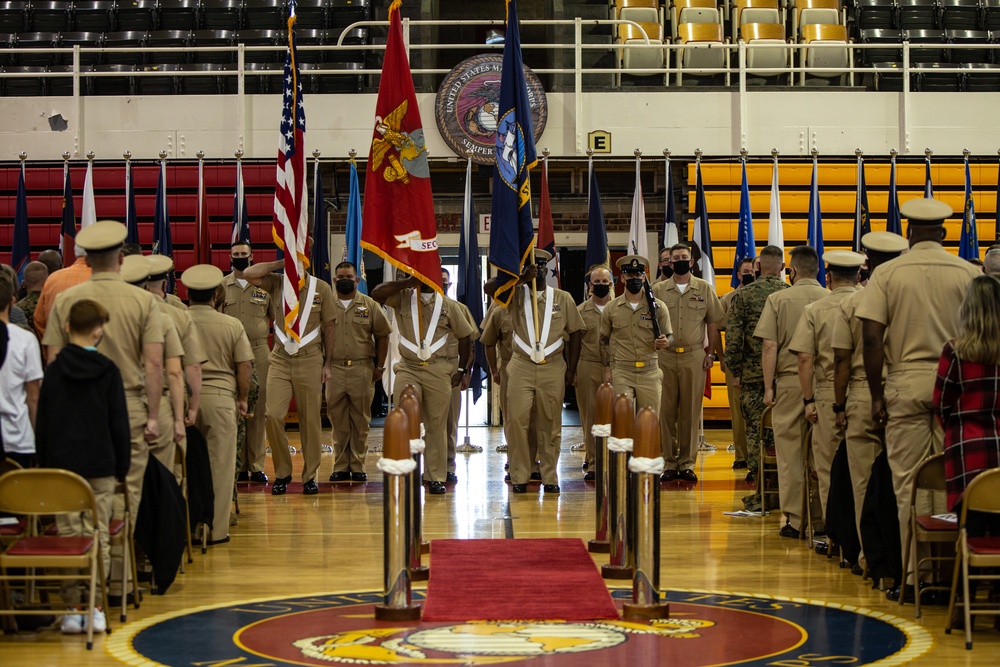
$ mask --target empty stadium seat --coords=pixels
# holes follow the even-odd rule
[[[763,23],[745,23],[740,26],[742,40],[747,44],[746,55],[746,65],[748,69],[759,68],[778,68],[787,67],[789,62],[789,53],[788,49],[768,48],[753,48],[762,45],[776,46],[785,44],[785,28],[783,24]],[[754,74],[750,75],[770,79],[782,76],[771,73]]]
[[[201,24],[204,29],[213,30],[238,30],[241,26],[243,5],[241,0],[201,0]]]
[[[988,30],[993,30],[1000,29],[1000,0],[981,0],[982,14],[982,21],[981,28]]]
[[[118,31],[104,34],[103,38],[105,50],[101,59],[101,65],[123,64],[128,65],[141,65],[144,61],[143,54],[134,50],[144,48],[147,35],[146,31]],[[121,50],[109,50],[107,49],[123,49]]]
[[[912,45],[929,44],[944,44],[946,40],[945,31],[929,29],[911,29],[902,31],[903,41],[908,42]],[[911,48],[909,52],[909,60],[911,64],[918,63],[931,63],[944,62],[949,59],[949,49],[943,48]]]
[[[136,94],[141,95],[173,95],[178,93],[178,87],[177,78],[174,74],[181,66],[175,63],[167,63],[163,64],[149,64],[140,71],[146,73],[135,76]],[[156,73],[167,73],[165,74],[154,74]]]
[[[110,32],[115,30],[115,4],[113,0],[74,0],[71,14],[73,30],[85,32]]]
[[[624,46],[618,50],[620,66],[625,69],[651,69],[664,67],[665,57],[664,49],[660,48],[664,44],[663,27],[658,23],[643,23],[638,26],[630,24],[618,24],[618,43]]]
[[[328,0],[296,0],[296,28],[324,30],[328,27],[328,9],[327,4]]]
[[[898,29],[888,28],[868,28],[860,31],[859,40],[861,44],[886,45],[886,48],[860,49],[862,63],[866,66],[870,66],[876,63],[896,63],[902,61],[902,33]]]
[[[784,24],[783,15],[779,7],[778,0],[737,0],[737,3],[731,14],[732,18],[731,22],[734,41],[737,35],[741,35],[740,26],[747,23],[768,24]]]
[[[923,92],[957,92],[963,89],[964,76],[962,73],[937,71],[943,68],[953,68],[958,67],[947,63],[914,63],[913,68],[916,72],[914,89]]]
[[[296,29],[296,41],[298,49],[298,59],[300,63],[317,63],[322,62],[325,53],[321,50],[303,49],[302,47],[322,46],[325,35],[325,31],[320,29]]]
[[[895,0],[854,0],[853,11],[854,22],[858,30],[864,30],[878,28],[898,28],[896,11]]]
[[[39,32],[59,32],[68,30],[70,26],[70,13],[71,3],[65,0],[32,0],[30,6],[30,14],[32,30]]]
[[[223,77],[222,73],[235,70],[235,65],[231,63],[190,63],[179,66],[179,72],[202,72],[206,75],[190,76],[177,76],[178,91],[182,94],[190,94],[209,95],[221,93],[225,90],[222,81]],[[235,83],[237,77],[230,77]]]
[[[73,69],[72,65],[48,66],[47,71],[51,73],[58,72],[67,74],[67,76],[50,77],[46,78],[46,94],[52,96],[70,96],[74,94]],[[93,80],[84,75],[94,70],[92,65],[80,65],[81,76],[80,83],[81,84],[80,93],[84,95],[90,94],[89,86]]]
[[[28,9],[29,5],[26,0],[4,0],[0,2],[0,33],[6,34],[8,33],[13,34],[27,31],[30,25]]]
[[[236,36],[237,44],[243,44],[248,47],[262,47],[267,46],[273,48],[258,50],[246,50],[244,56],[244,62],[249,63],[265,63],[278,62],[281,58],[279,46],[283,43],[284,34],[278,30],[240,30]]]
[[[902,63],[878,62],[872,65],[874,69],[874,87],[876,91],[885,92],[898,92],[903,90],[903,80]]]
[[[134,94],[134,74],[136,66],[130,63],[115,63],[113,64],[102,64],[94,67],[93,84],[89,87],[93,95],[110,95],[121,96]]]
[[[27,33],[21,33],[16,36],[15,46],[17,50],[13,57],[12,64],[23,65],[36,65],[45,67],[59,64],[59,53],[53,51],[32,53],[23,51],[21,49],[56,49],[59,45],[59,34],[55,32],[31,32]]]
[[[719,9],[716,4],[716,0],[676,0],[671,6],[671,23],[672,37],[676,41],[678,34],[678,26],[682,24],[707,23],[722,23],[722,17]]]
[[[356,22],[368,20],[372,18],[371,11],[371,0],[329,0],[330,22],[331,27],[346,27]]]
[[[243,25],[249,29],[280,29],[286,25],[285,20],[287,16],[287,8],[285,0],[244,0],[243,19]]]
[[[318,75],[314,87],[315,92],[325,94],[359,93],[361,89],[362,74],[358,74]],[[352,70],[359,70],[363,68],[362,63],[352,62],[332,62],[323,64],[323,69]]]
[[[118,31],[147,31],[156,29],[156,0],[120,0],[117,5],[117,22],[116,27]]]
[[[820,48],[808,48],[803,51],[802,64],[804,68],[845,68],[851,66],[851,54],[846,27],[841,25],[815,23],[802,25],[803,43]],[[812,76],[820,77],[824,79],[839,78],[842,85],[848,73],[826,72],[808,72]],[[801,84],[806,84],[806,72],[801,72]]]
[[[190,47],[230,47],[228,51],[205,51],[191,50],[192,63],[234,63],[237,59],[236,52],[233,48],[236,43],[236,32],[228,30],[197,30],[190,33]]]
[[[898,25],[901,30],[932,29],[938,27],[938,5],[936,0],[897,0]]]
[[[90,49],[100,48],[103,44],[102,35],[100,32],[73,31],[61,33],[60,38],[60,46],[65,47],[81,46],[80,61],[81,65],[96,65],[99,61],[100,54],[96,51],[84,51],[85,48]],[[72,64],[72,54],[63,54],[63,64]]]
[[[841,12],[838,0],[799,0],[795,8],[793,24],[796,28],[796,33],[804,42],[804,26],[815,24],[825,24],[834,25],[841,24]]]
[[[283,63],[273,62],[253,62],[246,64],[246,71],[244,79],[245,94],[273,94],[282,92]],[[224,84],[228,92],[235,93],[237,84],[235,80],[230,81],[228,77]]]
[[[947,29],[972,30],[982,28],[982,8],[979,0],[940,0],[940,10],[941,14],[940,23],[941,27]]]
[[[615,0],[610,9],[611,19],[629,20],[644,23],[649,23],[653,22],[662,23],[662,14],[657,0]]]
[[[158,30],[194,30],[200,27],[200,0],[158,0]]]
[[[190,31],[182,30],[161,30],[148,33],[145,44],[149,48],[167,48],[169,51],[148,51],[146,57],[146,62],[150,64],[182,64],[189,61],[187,48],[190,43]]]
[[[6,33],[0,33],[0,49],[11,49],[15,48],[16,38],[16,34]],[[0,66],[7,64],[11,64],[12,54],[6,53],[0,56]]]
[[[722,23],[683,23],[678,26],[678,41],[685,47],[678,51],[678,68],[677,81],[678,85],[683,85],[683,77],[685,73],[692,76],[704,76],[718,78],[719,74],[715,72],[699,72],[698,70],[708,68],[722,68],[726,66],[727,58],[727,51],[721,47],[725,44]],[[728,72],[725,76],[728,85]]]
[[[983,30],[958,30],[950,29],[945,31],[946,40],[951,45],[967,45],[971,46],[980,45],[987,46],[990,42],[990,32]],[[950,62],[957,63],[992,63],[992,50],[985,48],[951,48],[950,53]]]
[[[1000,91],[1000,65],[989,63],[965,63],[958,66],[965,71],[965,77],[964,82],[965,90],[973,92],[996,92]]]
[[[13,97],[40,96],[45,95],[45,78],[38,76],[46,71],[45,66],[31,65],[7,65],[3,67],[3,73],[15,76],[4,76],[4,95]]]

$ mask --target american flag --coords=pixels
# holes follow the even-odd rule
[[[305,116],[301,82],[298,65],[294,30],[295,6],[293,1],[288,22],[288,44],[284,72],[283,103],[277,163],[277,178],[272,232],[276,244],[284,253],[283,306],[284,328],[287,338],[285,349],[290,354],[296,353],[308,317],[299,318],[299,291],[305,283],[309,260],[306,250],[308,237],[307,194],[305,159]]]

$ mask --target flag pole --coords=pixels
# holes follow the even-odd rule
[[[319,191],[320,175],[320,159],[321,151],[318,149],[312,149],[312,156],[314,160],[313,178],[314,194]],[[326,236],[323,240],[327,247],[327,256],[330,256],[329,251],[330,247],[329,236],[329,227],[327,224]],[[315,277],[318,269],[311,261],[311,274]],[[313,237],[312,244],[315,245],[321,241]],[[312,258],[314,253],[311,248],[307,254]],[[322,206],[322,202],[316,202],[319,204]]]
[[[537,294],[536,296],[537,282],[537,274],[536,276],[535,283],[531,285],[530,291],[532,308],[533,321],[535,332],[536,350],[540,352],[544,347],[546,342],[540,341],[540,336],[541,332],[539,320]],[[550,151],[547,147],[543,151],[543,161],[542,168],[544,174],[547,179],[547,163]],[[531,247],[531,260],[532,266],[535,266],[537,272],[537,263],[535,253],[536,244],[533,243]],[[527,177],[530,179],[530,172]]]
[[[470,453],[482,453],[483,447],[471,444],[470,431],[470,414],[472,402],[469,400],[472,390],[471,386],[464,392],[464,410],[465,434],[463,444],[459,451],[463,451]],[[473,219],[469,215],[468,222],[468,227],[461,233],[470,235],[478,232]],[[471,179],[472,157],[472,151],[467,149],[467,180]],[[478,254],[476,257],[468,257],[467,262],[471,261],[480,262]],[[466,246],[467,251],[471,243],[467,241]],[[462,213],[464,218],[468,212],[467,210]],[[476,366],[474,360],[472,366]]]

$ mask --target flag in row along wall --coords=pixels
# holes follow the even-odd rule
[[[777,154],[773,155],[772,179],[770,195],[769,212],[769,220],[767,244],[784,249],[784,242],[783,225],[781,213],[779,182],[779,167]]]
[[[818,186],[818,155],[814,152],[812,171],[808,215],[808,244],[816,250],[821,265],[824,250],[821,207]],[[822,286],[826,286],[826,271],[820,270],[818,274],[817,279]]]
[[[714,261],[706,200],[701,171],[701,155],[699,152],[696,157],[696,195],[692,256],[693,266],[697,267],[700,277],[708,282],[714,289],[716,285],[715,280]]]
[[[739,266],[744,259],[756,257],[755,242],[746,165],[746,154],[742,154],[741,163],[742,174],[738,226],[738,233],[731,282],[731,286],[735,288],[740,285]]]
[[[199,160],[198,169],[198,201],[196,228],[197,232],[195,247],[195,263],[200,264],[212,264],[210,225],[208,214],[206,187],[204,168],[204,157]]]
[[[857,186],[855,220],[853,237],[852,242],[852,248],[854,252],[862,252],[862,245],[861,240],[863,236],[871,231],[864,162],[863,157],[859,154],[857,157],[857,173],[856,180]]]
[[[153,233],[153,253],[169,257],[173,257],[172,238],[166,188],[166,159],[161,159],[155,203]],[[167,279],[166,290],[169,294],[174,292],[175,282],[173,272],[169,272]]]
[[[467,161],[462,223],[460,235],[456,300],[465,305],[476,323],[482,322],[484,297],[482,286],[478,240],[478,227],[472,195],[472,159],[468,156]],[[474,360],[471,369],[470,387],[473,393],[473,402],[478,401],[482,394],[484,384],[488,375],[488,365],[483,344],[478,340],[473,342]]]
[[[242,165],[242,160],[238,158],[236,164],[236,182],[233,205],[232,230],[230,241],[231,246],[240,243],[250,243],[250,232]]]
[[[662,247],[668,249],[675,245],[679,242],[679,235],[673,188],[672,177],[669,154],[665,154],[665,206],[663,236],[663,242]],[[649,257],[650,262],[658,261],[658,258]]]
[[[350,162],[349,185],[349,192],[345,233],[345,245],[343,257],[343,261],[351,262],[356,268],[359,280],[358,289],[363,295],[368,293],[365,268],[361,244],[362,232],[362,209],[358,176],[356,161],[352,158]]]
[[[629,231],[625,254],[634,254],[639,255],[649,260],[648,245],[644,205],[640,174],[641,157],[636,154],[635,163],[635,186],[633,198]]]
[[[67,160],[64,164],[64,180],[59,250],[63,258],[63,266],[68,268],[75,260],[75,244],[76,230],[75,207],[69,164]]]
[[[552,257],[546,265],[546,284],[554,288],[560,288],[560,279],[559,262],[554,233],[549,194],[548,179],[547,155],[542,162],[541,189],[539,204],[539,221],[537,237],[537,247],[550,253]]]
[[[596,171],[593,163],[593,159],[591,155],[589,159],[588,220],[588,227],[585,265],[588,272],[598,267],[603,267],[610,271],[611,267],[607,235]]]
[[[313,213],[314,219],[311,252],[311,264],[312,274],[317,278],[327,283],[331,283],[331,269],[330,262],[328,229],[325,200],[323,190],[319,159],[314,160],[314,198]]]
[[[979,259],[979,249],[978,236],[971,181],[971,176],[969,162],[969,154],[965,153],[965,183],[963,221],[958,253],[959,257],[966,260]]]
[[[995,242],[1000,244],[1000,205],[996,206],[995,237]],[[1000,203],[1000,169],[998,169],[996,196],[995,202]]]
[[[893,151],[890,161],[890,175],[887,211],[886,231],[900,235],[902,235],[902,231],[901,218],[897,187],[897,174],[896,155]]]
[[[81,230],[97,221],[93,181],[93,160],[88,159],[88,162],[83,191],[80,225]]]
[[[24,269],[30,260],[30,244],[29,239],[25,179],[25,166],[23,158],[20,164],[19,180],[16,195],[15,210],[11,251],[11,264],[16,274],[19,283],[23,281]]]
[[[931,176],[931,157],[929,151],[925,155],[925,177],[924,198],[933,198],[934,194]]]
[[[133,176],[131,158],[126,158],[125,171],[126,213],[126,243],[139,243],[138,227],[136,213],[136,207]]]

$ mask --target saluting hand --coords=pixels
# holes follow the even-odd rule
[[[655,349],[660,350],[669,348],[669,338],[664,334],[662,334],[654,340],[654,345]]]

